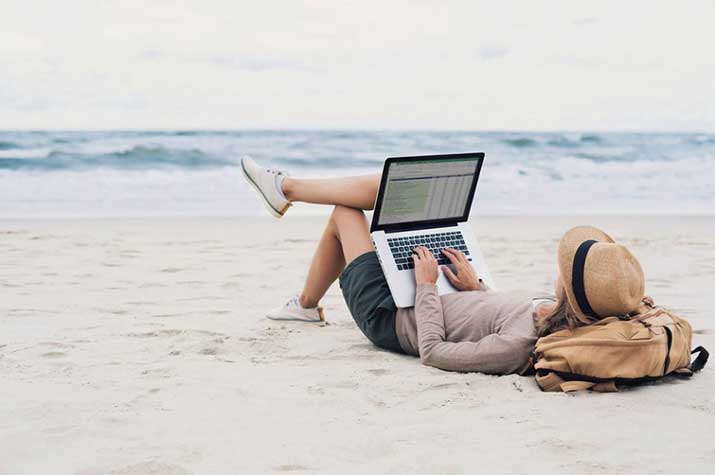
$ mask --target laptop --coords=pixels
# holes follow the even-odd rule
[[[414,265],[411,255],[414,248],[421,246],[429,248],[440,265],[451,265],[449,260],[441,253],[442,249],[449,247],[462,251],[468,258],[477,274],[490,288],[494,286],[476,239],[468,221],[477,183],[484,158],[484,152],[459,154],[388,158],[385,162],[371,224],[371,237],[389,287],[397,307],[401,308],[413,306],[415,302],[415,284]],[[438,294],[442,295],[458,291],[451,284],[440,268],[437,282]]]

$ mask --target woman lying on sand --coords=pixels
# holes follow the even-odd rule
[[[601,230],[586,226],[573,228],[560,240],[558,260],[560,275],[556,282],[555,297],[544,297],[535,292],[499,292],[485,288],[461,251],[449,249],[443,251],[452,264],[454,272],[444,265],[443,271],[458,291],[439,297],[435,285],[438,275],[437,261],[426,248],[416,248],[413,255],[417,287],[415,307],[396,309],[370,238],[369,226],[363,211],[373,209],[379,184],[380,175],[326,179],[300,179],[287,176],[284,172],[262,167],[248,157],[241,162],[244,174],[274,216],[281,217],[295,201],[334,206],[312,261],[302,292],[268,315],[272,319],[311,321],[322,321],[320,301],[332,283],[338,278],[347,305],[358,327],[372,343],[387,350],[419,356],[424,364],[447,370],[501,374],[514,373],[525,374],[530,368],[530,356],[538,336],[591,323],[605,316],[626,314],[635,310],[643,299],[644,279],[640,265],[630,252]]]

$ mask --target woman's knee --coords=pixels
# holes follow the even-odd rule
[[[365,216],[363,211],[358,209],[345,206],[341,205],[336,205],[333,210],[331,216],[331,220],[337,223],[344,220],[356,220],[354,219],[364,220]]]
[[[331,218],[331,225],[334,226],[336,237],[341,243],[344,257],[347,264],[360,255],[374,250],[370,236],[369,227],[363,211],[353,208],[342,206],[335,206]]]

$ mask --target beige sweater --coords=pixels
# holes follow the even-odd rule
[[[439,297],[435,285],[421,284],[417,286],[415,307],[398,309],[396,319],[396,331],[401,346],[408,354],[419,355],[424,364],[451,371],[492,373],[496,374],[521,373],[528,369],[528,359],[536,341],[536,331],[534,326],[532,300],[533,295],[522,292],[512,292],[502,293],[489,290],[452,293]]]

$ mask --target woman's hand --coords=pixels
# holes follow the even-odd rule
[[[415,278],[417,284],[429,283],[430,284],[435,284],[438,277],[438,267],[437,262],[429,250],[424,247],[416,247],[412,255],[415,267]]]
[[[452,272],[447,266],[442,266],[443,272],[453,286],[459,290],[464,291],[477,290],[481,289],[481,279],[479,279],[470,263],[462,252],[447,247],[443,252],[451,262],[456,272]]]

